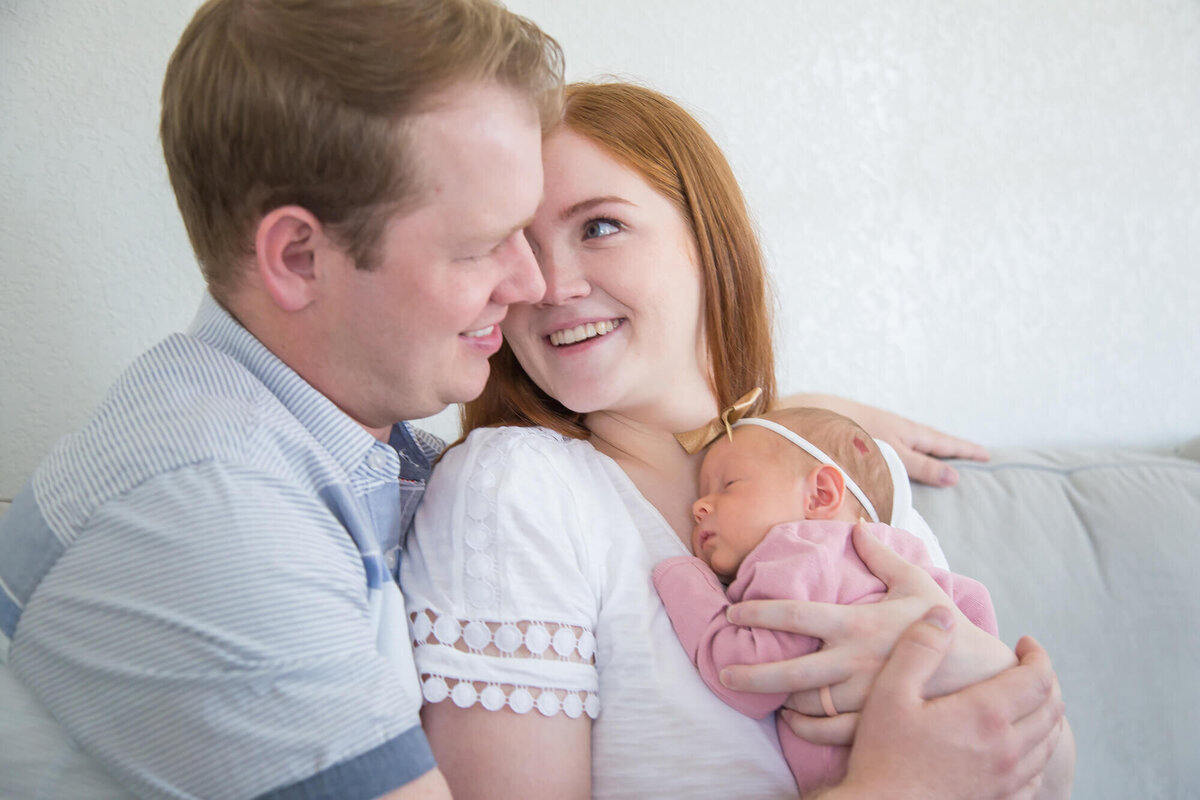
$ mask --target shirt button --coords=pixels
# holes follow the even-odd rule
[[[384,470],[388,465],[388,459],[386,455],[378,450],[374,450],[368,455],[367,462],[370,467],[375,470]]]
[[[385,560],[390,570],[394,571],[396,568],[398,560],[398,550],[389,550],[385,556]]]

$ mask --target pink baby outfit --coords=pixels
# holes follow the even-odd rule
[[[796,521],[775,526],[743,562],[734,581],[726,589],[704,561],[691,555],[662,560],[653,570],[653,580],[678,637],[708,686],[728,705],[752,717],[761,718],[781,708],[788,695],[730,691],[719,682],[719,671],[728,665],[762,663],[792,658],[818,650],[822,641],[811,637],[766,629],[741,627],[727,622],[724,610],[733,602],[757,599],[796,599],[851,604],[879,601],[886,592],[886,586],[869,571],[853,547],[850,535],[853,523],[834,521]],[[871,532],[905,559],[926,569],[972,622],[992,635],[998,634],[995,614],[986,588],[977,581],[936,568],[931,563],[923,543],[905,531],[876,523],[868,523]],[[776,722],[783,753],[802,793],[844,777],[849,748],[811,744],[795,735],[780,717]]]

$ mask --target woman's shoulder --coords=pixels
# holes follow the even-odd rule
[[[477,428],[470,432],[461,446],[466,447],[478,447],[487,444],[494,446],[524,446],[551,450],[567,447],[573,442],[582,441],[567,437],[551,429],[539,426],[494,426]]]
[[[578,467],[577,451],[591,446],[544,429],[507,427],[476,429],[460,444],[449,449],[436,466],[408,536],[402,566],[402,585],[407,595],[464,618],[575,620],[595,604],[591,574],[595,571],[588,513],[596,487],[582,477],[587,467]],[[573,599],[575,613],[567,616],[558,606],[564,597]],[[541,616],[533,615],[527,608],[541,609]]]
[[[509,475],[530,469],[540,472],[550,466],[557,470],[585,468],[596,458],[596,452],[588,441],[570,438],[544,427],[527,427],[506,426],[474,429],[463,442],[446,450],[434,474],[436,479],[439,472],[445,477],[446,473],[472,473],[480,471],[503,471]]]

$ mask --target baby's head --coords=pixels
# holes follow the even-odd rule
[[[710,446],[701,467],[700,498],[692,505],[695,521],[692,542],[694,554],[706,561],[721,578],[732,579],[744,559],[776,524],[803,519],[856,521],[873,517],[848,488],[847,477],[861,490],[881,521],[891,520],[892,482],[886,460],[871,436],[848,417],[821,408],[787,408],[736,423],[731,436],[722,436]],[[834,464],[824,463],[785,435],[788,430],[833,460]],[[784,428],[781,432],[761,425],[759,420]]]

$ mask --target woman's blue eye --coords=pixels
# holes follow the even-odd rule
[[[594,219],[588,221],[585,225],[583,234],[585,239],[590,239],[608,236],[619,231],[620,229],[618,222],[608,219]]]

